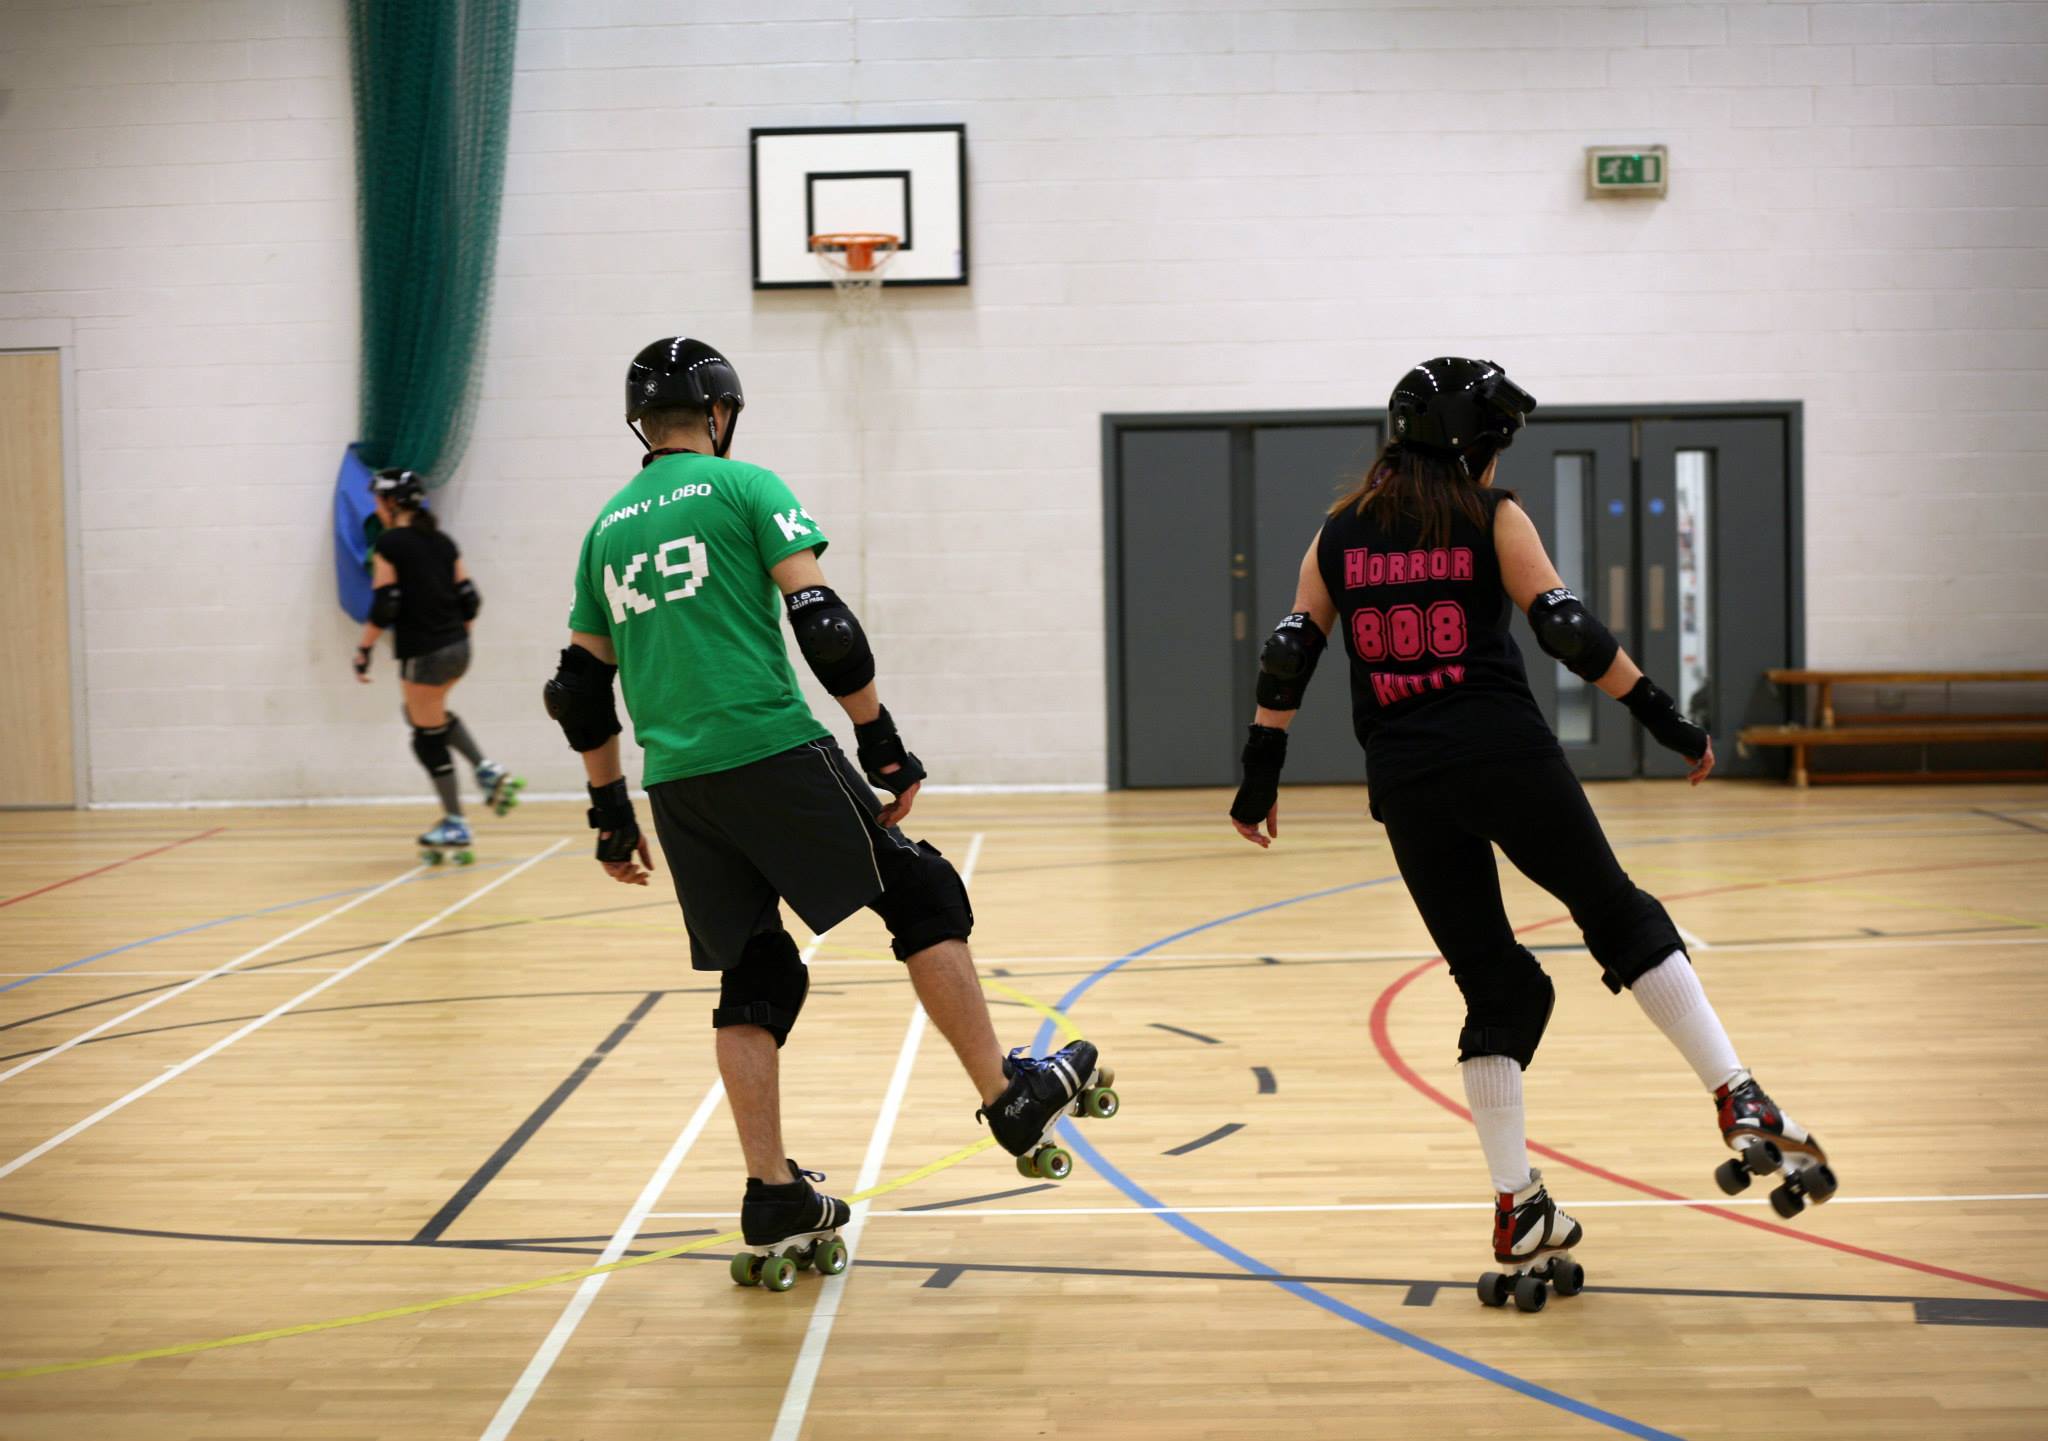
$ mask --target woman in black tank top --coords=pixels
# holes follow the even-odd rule
[[[450,852],[461,865],[473,860],[472,837],[462,813],[451,747],[470,760],[486,804],[502,815],[516,803],[523,781],[484,756],[460,717],[447,710],[447,695],[466,672],[470,659],[469,630],[480,608],[480,598],[455,545],[424,504],[424,487],[415,471],[386,468],[372,477],[371,490],[383,528],[372,549],[373,602],[352,665],[359,682],[369,683],[370,660],[379,636],[391,629],[414,754],[429,775],[443,809],[442,819],[419,837],[422,859],[437,864]]]
[[[1782,1215],[1832,1195],[1835,1182],[1817,1142],[1766,1098],[1739,1062],[1663,907],[1623,871],[1531,692],[1509,625],[1512,605],[1523,609],[1543,650],[1626,706],[1657,741],[1689,758],[1695,786],[1713,769],[1712,743],[1639,668],[1562,583],[1517,498],[1492,486],[1497,460],[1536,403],[1494,363],[1444,357],[1411,370],[1389,401],[1390,440],[1358,486],[1334,505],[1302,561],[1294,612],[1281,621],[1262,653],[1257,712],[1243,756],[1244,779],[1230,813],[1238,834],[1265,848],[1277,834],[1277,790],[1289,726],[1324,645],[1341,645],[1350,677],[1355,730],[1366,754],[1372,814],[1384,823],[1402,877],[1467,1004],[1459,1042],[1460,1070],[1497,1194],[1493,1252],[1505,1271],[1481,1278],[1482,1300],[1537,1308],[1551,1285],[1570,1295],[1584,1275],[1569,1256],[1583,1229],[1554,1205],[1527,1159],[1520,1084],[1550,1017],[1554,988],[1533,955],[1516,940],[1502,903],[1492,847],[1568,907],[1612,992],[1628,988],[1716,1097],[1724,1141],[1741,1155],[1717,1173],[1725,1189],[1742,1189],[1751,1171],[1785,1173],[1773,1200]]]

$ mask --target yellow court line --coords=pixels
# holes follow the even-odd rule
[[[742,1232],[735,1230],[667,1249],[578,1270],[342,1317],[142,1350],[0,1370],[0,1381],[18,1380],[242,1346],[393,1320],[539,1290],[668,1260],[742,1240]],[[915,1169],[843,1199],[858,1203],[898,1191],[946,1170],[996,1145],[993,1136],[988,1136]],[[996,980],[984,979],[983,984],[1023,1003],[1053,1021],[1064,1037],[1073,1038],[1079,1034],[1061,1012]]]

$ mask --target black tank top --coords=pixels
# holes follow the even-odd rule
[[[455,593],[455,565],[459,552],[453,540],[441,531],[410,525],[387,529],[378,536],[375,550],[394,567],[400,589],[400,613],[394,628],[394,654],[402,660],[424,655],[465,638],[467,632]]]
[[[1492,533],[1493,515],[1504,495],[1489,488],[1482,493],[1486,519],[1483,529],[1455,510],[1447,544],[1425,549],[1412,522],[1390,532],[1352,506],[1326,520],[1316,548],[1319,572],[1338,612],[1337,628],[1349,661],[1355,733],[1366,752],[1369,785],[1379,793],[1470,761],[1507,755],[1560,753],[1557,743],[1530,691],[1520,653],[1508,629],[1513,605],[1504,590]]]

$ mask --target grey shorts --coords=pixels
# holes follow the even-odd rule
[[[470,663],[470,642],[465,638],[420,655],[400,660],[399,672],[402,679],[416,684],[436,686],[449,684],[459,679],[466,673]]]
[[[944,939],[966,939],[972,928],[971,907],[956,874],[935,848],[876,822],[881,803],[829,736],[726,771],[658,783],[648,789],[654,824],[685,917],[694,969],[724,971],[738,964],[750,938],[783,928],[777,902],[784,899],[814,933],[823,933],[863,907],[875,907],[891,931],[899,959]]]

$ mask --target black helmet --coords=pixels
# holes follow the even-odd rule
[[[646,443],[637,423],[650,411],[668,408],[685,408],[704,411],[709,422],[715,453],[722,458],[727,453],[744,399],[736,370],[722,354],[698,340],[672,336],[647,345],[633,358],[627,374],[625,416],[631,430]],[[723,399],[732,405],[733,418],[724,435],[719,435],[713,405]]]
[[[423,478],[413,470],[395,467],[378,470],[371,480],[370,489],[373,496],[385,499],[402,508],[417,508],[423,499],[425,491]]]
[[[1428,453],[1456,458],[1471,473],[1481,472],[1497,451],[1506,447],[1538,402],[1512,381],[1496,362],[1443,356],[1420,364],[1400,379],[1389,400],[1389,420],[1392,441]]]

